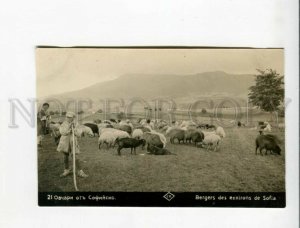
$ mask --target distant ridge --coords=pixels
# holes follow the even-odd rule
[[[175,99],[194,96],[224,94],[230,96],[246,97],[248,93],[248,88],[254,84],[254,75],[246,74],[229,74],[222,71],[216,71],[214,72],[206,72],[197,74],[187,75],[166,74],[162,75],[158,74],[126,74],[121,76],[116,79],[95,84],[89,87],[79,90],[51,96],[52,97],[64,99],[71,98],[75,99],[84,98],[96,99],[103,98],[122,98],[129,99],[135,97],[140,97],[144,99],[151,99],[161,97],[166,97]]]

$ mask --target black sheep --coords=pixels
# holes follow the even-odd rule
[[[144,132],[143,137],[144,140],[145,138],[147,145],[147,151],[150,152],[149,145],[155,145],[156,147],[163,148],[164,146],[164,145],[159,136],[155,134],[153,134],[149,132]]]
[[[242,125],[240,121],[237,122],[238,127],[241,127]]]
[[[92,132],[93,130],[94,135],[97,134],[99,135],[99,130],[97,124],[91,123],[85,123],[84,125],[90,128],[91,128]]]
[[[173,144],[175,140],[175,138],[176,140],[177,138],[179,145],[181,141],[184,142],[185,138],[185,131],[181,129],[173,128],[175,129],[171,129],[168,133],[167,135],[170,136],[170,142]]]
[[[279,141],[275,135],[268,134],[266,135],[261,134],[257,136],[256,141],[256,147],[255,154],[257,154],[257,149],[259,148],[261,156],[262,154],[262,150],[265,149],[265,153],[266,155],[268,151],[271,151],[279,155],[280,155],[281,150],[279,146],[278,145]]]
[[[149,144],[148,147],[150,154],[155,155],[177,155],[164,148],[162,148],[155,146],[151,144]]]
[[[121,155],[121,149],[126,148],[131,148],[131,155],[133,150],[136,155],[136,147],[142,145],[142,150],[147,142],[143,139],[126,138],[121,138],[123,139],[118,139],[117,138],[116,143],[118,146],[118,150],[117,148],[118,154],[119,155]]]
[[[191,138],[192,142],[195,144],[196,147],[198,142],[199,143],[203,141],[204,137],[204,133],[199,131],[192,133]]]

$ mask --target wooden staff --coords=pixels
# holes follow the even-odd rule
[[[72,141],[73,145],[72,151],[73,157],[73,178],[74,186],[76,191],[79,191],[77,187],[76,174],[76,159],[75,155],[76,151],[75,144],[75,138],[74,127],[72,123],[72,135],[73,143]]]

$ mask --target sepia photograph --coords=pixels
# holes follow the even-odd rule
[[[289,102],[285,99],[284,72],[284,49],[260,48],[149,47],[89,47],[73,48],[37,47],[35,55],[36,60],[37,100],[37,141],[39,206],[161,206],[194,207],[285,207],[285,108]]]
[[[233,228],[299,228],[299,1],[267,0],[242,1],[238,0],[142,1],[137,0],[47,1],[30,0],[26,1],[4,1],[0,10],[1,45],[0,160],[0,228],[25,227],[72,227],[147,228],[184,227]]]

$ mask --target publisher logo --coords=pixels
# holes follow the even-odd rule
[[[176,196],[170,192],[166,193],[163,197],[167,200],[170,201]]]

